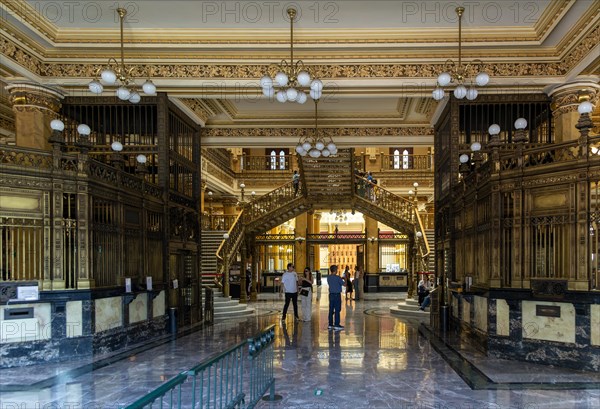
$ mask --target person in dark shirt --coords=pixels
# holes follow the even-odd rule
[[[338,266],[333,264],[330,268],[330,273],[327,279],[329,290],[329,300],[328,329],[337,331],[345,329],[340,324],[341,298],[342,287],[346,285],[345,284],[344,280],[338,276]]]

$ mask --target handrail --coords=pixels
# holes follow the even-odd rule
[[[247,223],[256,220],[281,207],[281,206],[290,202],[295,198],[300,196],[305,194],[304,187],[304,183],[301,182],[298,196],[295,193],[293,185],[293,181],[289,181],[264,195],[256,198],[245,206],[245,219]]]
[[[186,372],[183,372],[168,380],[157,388],[131,404],[125,407],[125,409],[136,409],[143,408],[148,405],[152,405],[156,400],[162,398],[171,392],[171,408],[173,405],[173,390],[177,387],[179,394],[179,398],[181,395],[181,386],[186,382],[188,377]],[[161,408],[162,406],[162,399],[161,400]]]
[[[412,219],[411,215],[412,201],[397,195],[375,184],[360,176],[355,175],[354,183],[356,196],[369,201],[373,204],[400,218],[408,221]]]
[[[272,400],[274,400],[275,382],[273,367],[274,356],[273,347],[275,326],[271,325],[263,330],[259,334],[210,357],[206,361],[176,375],[144,396],[125,407],[125,409],[139,409],[156,405],[161,408],[166,407],[172,408],[191,407],[219,407],[232,408],[237,407],[254,408],[268,389]],[[250,362],[248,371],[244,371],[244,364],[246,360]],[[248,404],[244,406],[246,396],[249,397]],[[168,402],[164,402],[164,397],[168,397]]]
[[[227,268],[231,265],[231,261],[239,247],[241,242],[240,238],[243,234],[244,230],[243,222],[244,214],[244,209],[237,216],[236,220],[228,231],[228,237],[223,239],[216,252],[217,262],[217,277],[223,277],[223,275],[227,276]],[[229,285],[227,277],[223,285],[223,292],[225,296],[229,296]]]
[[[415,223],[416,230],[417,232],[421,232],[422,236],[421,235],[422,240],[419,240],[424,243],[425,251],[425,253],[422,252],[422,257],[424,258],[429,256],[430,254],[430,247],[426,236],[424,227],[417,208],[416,205],[413,210],[414,210],[415,216],[417,223]],[[421,243],[418,244],[422,247]]]

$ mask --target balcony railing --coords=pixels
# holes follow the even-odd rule
[[[252,172],[285,173],[285,174],[289,173],[294,169],[298,167],[295,155],[273,156],[267,155],[239,155],[238,158],[240,172]]]
[[[433,155],[416,155],[412,154],[406,155],[391,155],[381,154],[381,171],[386,171],[403,172],[417,170],[426,170],[433,171]]]

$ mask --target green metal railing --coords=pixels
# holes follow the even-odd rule
[[[273,353],[274,325],[271,325],[256,336],[240,343],[196,366],[187,371],[182,372],[131,404],[124,409],[161,408],[253,408],[269,389],[271,401],[275,399],[275,381],[273,371],[274,351]],[[249,365],[245,369],[244,361],[249,361]],[[248,402],[245,407],[246,397]]]

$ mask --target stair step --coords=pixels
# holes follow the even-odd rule
[[[401,309],[397,307],[391,307],[389,312],[393,315],[403,317],[416,318],[420,318],[429,319],[430,315],[429,311],[428,310],[424,311],[418,310],[420,309],[415,310],[411,310]]]

